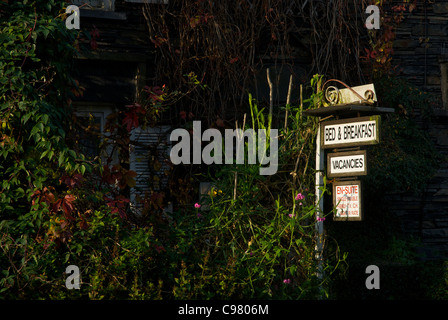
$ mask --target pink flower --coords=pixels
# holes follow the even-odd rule
[[[285,284],[290,284],[291,282],[291,280],[289,279],[284,279],[283,282]]]
[[[298,204],[301,206],[304,204],[301,202]]]
[[[325,221],[326,218],[324,217],[317,217],[317,220],[322,222]]]
[[[289,214],[288,216],[291,218],[295,217],[295,214]]]
[[[305,197],[302,193],[298,193],[295,198],[295,200],[301,200],[305,198]]]
[[[202,206],[198,203],[195,203],[194,207],[198,209]]]

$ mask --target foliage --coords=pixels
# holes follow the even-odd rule
[[[314,255],[316,208],[314,204],[313,183],[309,162],[313,161],[316,120],[302,118],[302,107],[288,106],[288,125],[280,136],[280,174],[270,177],[258,176],[258,165],[232,165],[210,168],[216,189],[196,206],[183,199],[171,214],[160,210],[160,204],[151,206],[145,218],[135,216],[128,206],[127,190],[135,184],[133,173],[119,164],[111,166],[107,157],[105,163],[82,157],[81,150],[66,152],[75,159],[84,159],[77,168],[76,161],[69,167],[62,156],[54,157],[35,155],[29,150],[23,151],[29,164],[35,162],[35,167],[29,167],[30,175],[39,173],[48,175],[39,187],[30,188],[23,197],[10,202],[11,212],[2,211],[0,246],[4,255],[0,257],[2,293],[3,298],[38,299],[79,299],[142,299],[281,298],[285,299],[312,298],[322,295],[330,276],[345,257],[329,251],[323,266],[327,276],[320,280],[315,276],[316,266]],[[107,126],[109,142],[120,136],[122,140],[117,146],[125,149],[129,141],[130,132],[136,127],[155,125],[171,96],[165,87],[146,87],[147,96],[110,117]],[[79,265],[81,273],[81,290],[66,290],[64,270],[69,264]],[[253,128],[269,128],[270,119],[251,97],[249,102]],[[178,181],[177,187],[187,180],[186,190],[191,190],[189,179]],[[316,99],[314,95],[306,103],[313,105]],[[2,190],[2,196],[7,196],[11,188]],[[17,153],[7,153],[6,162]],[[58,148],[66,146],[61,138]],[[152,193],[146,201],[155,201]],[[11,163],[1,162],[6,168]],[[325,186],[320,192],[327,193]],[[21,128],[15,124],[10,128]],[[36,124],[27,129],[32,131]]]
[[[337,270],[346,255],[340,255],[338,251],[326,250],[326,259],[323,266],[327,276],[320,280],[316,277],[317,263],[314,257],[316,208],[314,201],[313,189],[314,184],[309,163],[313,159],[316,119],[302,117],[302,107],[287,106],[290,115],[287,122],[289,126],[280,134],[279,161],[280,165],[278,173],[273,176],[259,176],[259,164],[230,165],[211,167],[202,180],[211,181],[212,189],[196,204],[195,215],[188,214],[180,221],[176,212],[170,226],[181,232],[175,239],[174,247],[182,254],[180,269],[175,273],[173,293],[175,298],[201,299],[220,298],[264,298],[287,299],[315,298],[323,294],[322,289],[328,297],[327,285],[330,275]],[[249,104],[251,117],[248,123],[243,122],[242,129],[269,129],[270,120],[249,94]],[[314,106],[314,95],[306,102]],[[325,186],[320,192],[328,193]],[[195,247],[190,247],[193,240]]]
[[[380,29],[373,29],[368,31],[369,39],[368,47],[364,47],[365,55],[360,57],[367,63],[364,66],[365,70],[371,79],[374,79],[389,74],[398,67],[392,64],[394,42],[396,35],[396,30],[405,17],[406,12],[412,13],[416,8],[417,4],[417,0],[387,1],[376,1],[375,5],[377,5],[380,10],[380,14],[381,20]]]
[[[212,2],[201,0],[195,1],[176,1],[164,6],[145,5],[144,14],[149,27],[149,35],[158,56],[163,57],[157,65],[157,77],[175,91],[185,92],[190,90],[190,83],[186,82],[183,76],[192,72],[200,83],[204,84],[205,90],[193,90],[181,100],[171,114],[171,121],[177,124],[181,123],[176,115],[180,112],[193,113],[196,118],[206,120],[208,126],[225,119],[235,111],[244,107],[247,89],[254,86],[253,82],[255,71],[260,64],[255,56],[264,52],[274,51],[278,54],[286,55],[291,52],[287,42],[287,24],[292,26],[291,18],[286,14],[287,6],[281,1],[270,2],[262,0],[253,5],[245,2]]]
[[[411,85],[403,79],[392,74],[376,79],[375,86],[381,105],[396,110],[393,114],[382,116],[381,127],[381,143],[369,149],[369,175],[365,178],[372,190],[380,191],[381,194],[392,191],[397,192],[410,190],[414,192],[420,192],[437,167],[441,158],[427,132],[417,121],[420,116],[428,126],[430,122],[432,109],[434,102],[433,97]]]
[[[205,65],[196,65],[197,60],[190,60],[175,78],[182,85],[145,87],[138,101],[128,105],[109,117],[106,127],[107,134],[101,137],[103,150],[119,149],[119,162],[114,164],[112,155],[91,159],[75,144],[74,133],[67,134],[64,129],[74,127],[69,115],[70,94],[82,94],[82,89],[67,71],[80,43],[80,34],[66,30],[62,20],[63,2],[35,2],[30,7],[23,1],[5,6],[6,19],[1,16],[0,103],[1,127],[0,172],[0,233],[0,291],[5,299],[64,299],[68,298],[111,299],[160,299],[265,298],[288,299],[331,297],[330,282],[340,269],[347,257],[330,237],[325,237],[324,279],[316,277],[317,263],[315,256],[315,224],[317,215],[322,219],[333,211],[318,212],[314,199],[314,178],[312,168],[317,120],[301,116],[303,109],[318,106],[323,94],[316,89],[323,80],[317,74],[312,80],[312,93],[302,106],[288,105],[283,108],[288,111],[285,128],[279,133],[279,170],[275,176],[259,176],[259,164],[212,166],[199,178],[211,181],[214,189],[195,206],[197,177],[191,167],[177,168],[171,171],[170,192],[176,203],[173,213],[162,210],[167,201],[161,193],[152,192],[144,197],[145,215],[138,216],[130,209],[129,189],[135,186],[135,173],[127,168],[132,129],[156,126],[170,105],[181,106],[180,121],[187,129],[194,118],[203,118],[206,109],[193,109],[184,101],[197,99],[198,93],[218,89],[216,76],[205,77]],[[408,143],[410,137],[425,137],[411,123],[408,117],[412,110],[420,110],[427,100],[418,96],[407,97],[405,84],[385,78],[383,86],[395,89],[388,102],[402,112],[384,121],[387,145],[386,150],[373,148],[371,184],[379,185],[378,181],[405,188],[421,182],[429,173],[423,162],[430,154],[429,144],[416,149]],[[199,38],[205,29],[211,38],[214,31],[210,21],[218,19],[218,13],[202,10],[194,11],[198,4],[207,7],[206,2],[198,1],[184,9],[191,14],[186,21],[184,52],[170,51],[169,35],[163,29],[154,29],[153,44],[167,54],[201,53],[202,47],[195,47],[192,34]],[[243,121],[243,129],[271,129],[272,119],[250,95],[246,113],[252,115],[247,123]],[[280,6],[261,8],[268,22],[257,22],[258,16],[250,17],[252,31],[259,24],[272,28],[272,40],[283,34],[282,21],[274,19],[282,16]],[[81,267],[81,290],[67,290],[63,271],[70,263]],[[412,258],[398,238],[386,253],[391,257],[408,261]],[[227,52],[214,71],[226,66],[235,66],[235,74],[241,69],[237,66],[244,58]],[[207,117],[210,126],[223,129],[228,125],[212,107]],[[232,97],[242,98],[246,92],[230,81]],[[217,23],[222,36],[231,37],[226,30],[230,27],[225,20]],[[94,49],[98,31],[92,31],[90,45]],[[241,74],[243,82],[251,73],[249,67]],[[214,93],[209,93],[203,105],[216,98]],[[412,156],[409,167],[404,166],[404,156]],[[251,48],[245,53],[248,60],[255,53]],[[320,191],[326,196],[329,191],[325,185]],[[392,98],[401,102],[404,107],[399,107]],[[231,10],[223,5],[220,10]]]
[[[270,67],[274,68],[281,67],[293,71],[303,57],[311,57],[311,66],[308,74],[294,74],[294,82],[304,83],[316,72],[343,80],[350,78],[362,79],[360,58],[362,47],[364,11],[368,1],[335,0],[327,1],[303,1],[257,0],[250,3],[243,1],[229,1],[213,2],[201,0],[191,1],[183,0],[169,3],[165,6],[146,6],[144,11],[150,37],[160,62],[157,66],[157,77],[171,88],[182,92],[186,91],[186,83],[181,76],[193,71],[206,86],[206,90],[194,90],[171,112],[171,121],[178,123],[177,114],[181,112],[192,113],[198,118],[206,121],[208,126],[217,125],[233,117],[238,117],[243,109],[248,90],[263,102],[258,93],[265,84],[264,70]],[[274,104],[282,104],[273,97]]]
[[[55,261],[58,250],[81,250],[79,246],[74,248],[69,246],[72,236],[78,232],[87,229],[95,209],[104,206],[114,206],[107,211],[124,216],[124,206],[128,201],[121,193],[133,180],[123,175],[124,171],[117,167],[103,173],[100,163],[86,158],[83,153],[76,149],[71,134],[66,134],[66,129],[71,127],[70,107],[72,95],[82,93],[82,89],[70,73],[74,55],[78,52],[76,44],[82,33],[67,30],[63,21],[65,10],[63,1],[52,1],[43,2],[16,1],[7,5],[2,3],[0,22],[1,34],[0,61],[0,202],[1,232],[0,245],[2,252],[0,259],[4,296],[24,298],[29,296],[29,288],[37,288],[36,283],[49,281],[40,269],[56,270],[50,266]],[[121,182],[116,189],[114,185],[117,180]]]
[[[64,72],[71,64],[70,58],[74,53],[74,49],[70,44],[74,39],[59,19],[54,19],[63,5],[59,2],[50,1],[45,4],[41,2],[30,6],[24,1],[8,5],[2,10],[5,15],[1,17],[0,80],[0,117],[1,121],[0,138],[0,164],[1,174],[0,204],[3,255],[0,259],[2,267],[7,263],[11,266],[4,272],[17,276],[24,271],[22,267],[32,256],[27,256],[27,251],[21,260],[18,250],[19,243],[23,246],[32,242],[42,245],[43,229],[49,221],[50,202],[57,201],[56,212],[65,214],[68,219],[71,213],[73,196],[60,188],[60,198],[56,199],[54,190],[48,186],[58,181],[59,177],[66,174],[70,175],[90,170],[90,166],[81,155],[76,154],[65,141],[64,125],[66,125],[68,92],[74,81]],[[16,284],[20,289],[27,284],[18,280]],[[5,229],[9,231],[7,236],[3,233]]]

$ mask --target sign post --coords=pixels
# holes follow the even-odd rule
[[[318,263],[317,272],[317,276],[319,280],[323,280],[323,268],[322,264],[323,256],[323,245],[324,241],[323,237],[324,231],[323,221],[321,218],[323,217],[324,201],[321,189],[324,184],[323,175],[324,177],[324,170],[325,154],[323,149],[321,149],[320,139],[321,133],[322,135],[321,127],[318,127],[316,143],[315,174],[315,203],[317,208],[316,215],[315,229],[317,235],[316,240],[315,253],[316,251],[315,257]]]
[[[328,103],[319,104],[318,108],[305,110],[301,113],[306,116],[318,117],[320,122],[317,132],[315,166],[316,171],[315,180],[316,221],[315,222],[316,237],[315,257],[318,263],[317,268],[317,278],[322,281],[324,272],[322,264],[324,245],[324,229],[323,220],[324,200],[321,191],[323,185],[325,158],[325,149],[334,149],[338,150],[327,155],[327,177],[343,179],[352,181],[333,181],[333,203],[336,209],[333,219],[337,221],[361,221],[363,216],[362,203],[361,182],[354,177],[362,176],[367,174],[366,150],[360,150],[358,146],[377,144],[380,140],[380,114],[395,112],[393,108],[380,107],[376,105],[376,94],[373,84],[351,88],[339,80],[332,79],[327,81],[323,86],[330,81],[335,81],[344,85],[346,89],[340,90],[334,87],[329,87],[324,96]],[[337,120],[324,120],[334,116]],[[317,91],[323,91],[319,87]]]

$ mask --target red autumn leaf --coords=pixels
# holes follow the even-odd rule
[[[49,205],[54,202],[55,198],[53,194],[45,187],[44,186],[43,192],[44,192],[42,196],[41,201],[43,201],[47,203]]]
[[[41,193],[41,190],[37,190],[33,193],[31,197],[32,201],[32,205],[34,205],[37,203],[45,202],[49,207],[53,202],[54,204],[55,197],[53,193],[46,187],[45,186]]]
[[[59,181],[61,182],[59,183],[63,183],[65,184],[71,188],[73,188],[77,186],[80,186],[83,180],[83,176],[81,174],[77,173],[76,173],[71,176],[66,176],[66,175],[61,177]]]
[[[126,216],[125,209],[126,203],[130,203],[130,200],[121,195],[114,199],[106,197],[105,196],[106,203],[111,210],[112,215],[113,214],[118,213],[121,218],[125,218]]]
[[[90,45],[92,49],[93,50],[95,51],[98,47],[96,40],[92,39],[90,41]]]
[[[123,120],[123,125],[126,125],[126,128],[129,133],[131,131],[133,127],[137,128],[139,124],[138,115],[134,112],[127,112],[125,117]]]
[[[154,247],[159,254],[161,251],[166,251],[164,247],[163,246],[155,245],[154,246]]]
[[[90,32],[91,36],[94,38],[99,38],[99,30],[95,27],[97,26],[93,25],[93,29]]]
[[[84,230],[88,229],[88,225],[89,226],[86,220],[82,218],[80,223],[80,227],[83,231]]]
[[[53,207],[54,211],[58,211],[61,210],[64,212],[65,216],[71,220],[75,220],[74,219],[71,214],[73,212],[74,208],[73,202],[75,201],[75,197],[72,195],[67,194],[63,199],[61,199],[57,200]]]
[[[105,165],[103,166],[103,170],[102,177],[103,181],[109,184],[111,184],[115,183],[115,177],[113,173],[111,171],[109,167],[110,166]]]
[[[365,48],[364,49],[366,52],[366,56],[369,60],[369,58],[372,59],[376,59],[377,55],[377,51],[375,50],[370,51],[369,49]]]
[[[232,59],[228,62],[231,64],[232,64],[238,61],[239,59],[240,58],[236,57]]]
[[[155,36],[154,39],[151,39],[151,42],[153,42],[156,48],[160,46],[168,41],[166,38],[158,37],[160,36]]]
[[[207,14],[209,13],[205,13],[202,17],[202,21],[206,23],[208,22],[208,19],[212,19],[215,17],[212,15]]]
[[[72,203],[75,199],[76,198],[72,195],[67,195],[64,197],[64,201],[62,203],[62,207],[65,214],[69,219],[74,220],[74,219],[71,215],[72,212],[74,208],[73,203]]]
[[[33,207],[35,204],[39,202],[40,198],[40,190],[36,190],[31,196],[32,202]]]
[[[216,121],[216,125],[219,127],[223,127],[225,126],[223,120],[220,118],[219,117]]]
[[[162,95],[163,93],[163,91],[161,87],[160,86],[156,86],[152,88],[152,92],[157,95]]]

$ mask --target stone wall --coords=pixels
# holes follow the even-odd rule
[[[393,60],[396,65],[398,65],[403,75],[413,83],[422,88],[435,93],[442,97],[441,92],[442,81],[441,66],[441,62],[446,61],[446,55],[448,52],[448,1],[417,1],[417,8],[410,13],[406,11],[404,20],[396,31],[396,40],[394,44],[394,55]]]
[[[421,258],[431,260],[448,259],[448,148],[448,112],[439,110],[429,130],[430,136],[438,150],[444,159],[435,173],[426,186],[421,195],[405,193],[390,194],[386,196],[386,200],[388,209],[399,218],[403,232],[410,234],[421,240],[423,245],[420,249]]]
[[[406,12],[404,21],[399,26],[395,43],[393,61],[399,68],[405,78],[422,89],[434,93],[439,99],[439,104],[434,121],[428,129],[433,140],[438,150],[445,158],[421,195],[401,194],[391,194],[387,196],[389,209],[400,218],[403,231],[416,236],[424,242],[421,251],[423,259],[448,259],[448,159],[448,116],[448,73],[448,1],[441,1],[417,1],[418,5],[412,13]],[[427,124],[422,122],[423,126],[427,128]]]

